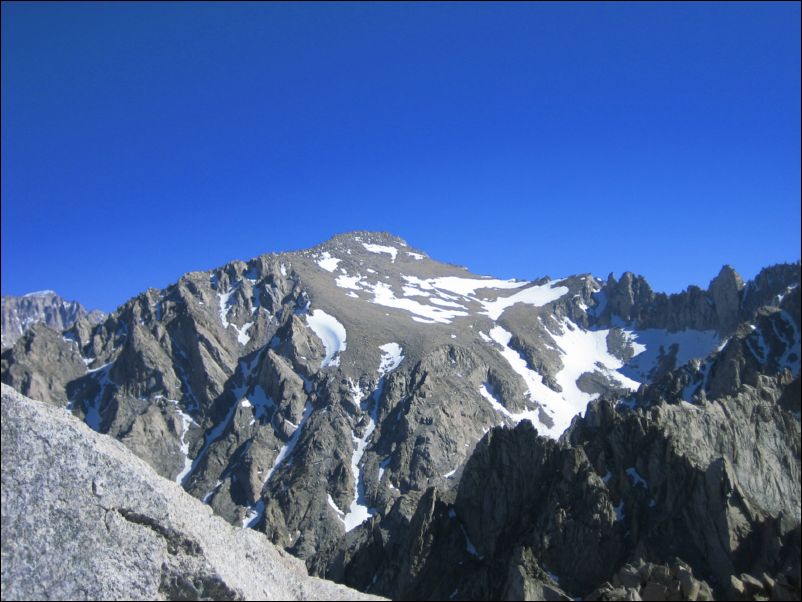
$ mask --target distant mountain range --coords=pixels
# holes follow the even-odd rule
[[[726,265],[705,290],[694,286],[672,296],[654,292],[644,278],[630,273],[601,279],[588,274],[532,281],[495,279],[438,261],[391,234],[353,231],[305,251],[264,255],[204,272],[190,272],[164,290],[148,289],[94,325],[88,316],[74,316],[72,324],[32,325],[1,357],[2,381],[25,395],[65,408],[97,431],[118,439],[165,478],[172,479],[232,524],[261,531],[321,575],[365,592],[401,599],[638,599],[613,596],[734,596],[799,596],[800,472],[800,263],[769,266],[748,283]]]
[[[73,301],[67,301],[51,290],[30,293],[22,296],[2,296],[2,349],[10,346],[34,324],[41,323],[60,331],[71,327],[78,319],[83,318],[92,324],[96,324],[103,320],[105,314],[98,310],[87,311],[80,303]]]

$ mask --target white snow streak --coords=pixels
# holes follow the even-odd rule
[[[228,328],[229,324],[227,317],[228,312],[230,309],[230,299],[232,295],[236,290],[237,287],[233,287],[222,293],[217,294],[219,301],[219,316],[224,328]]]
[[[355,486],[355,490],[354,497],[349,507],[348,511],[343,518],[346,532],[348,532],[360,525],[376,512],[364,505],[360,503],[361,492],[364,496],[364,483],[364,478],[360,469],[359,464],[363,456],[369,440],[376,426],[376,420],[371,416],[363,436],[359,438],[352,436],[354,445],[354,450],[351,460],[351,471],[354,476]]]
[[[523,303],[539,307],[556,300],[569,292],[569,288],[562,286],[556,286],[559,281],[555,281],[545,285],[535,285],[520,291],[508,297],[500,297],[493,301],[480,301],[486,311],[484,313],[494,320],[497,320],[507,308],[518,303]]]
[[[232,324],[237,333],[237,339],[240,344],[245,345],[249,342],[251,337],[246,333],[254,323],[252,322],[248,322],[243,325],[244,326],[238,327]]]
[[[181,444],[181,450],[184,457],[184,466],[182,470],[176,477],[175,482],[181,484],[192,469],[193,461],[189,457],[189,442],[186,438],[190,427],[193,424],[197,425],[194,419],[188,414],[183,411],[180,406],[178,400],[170,399],[166,400],[175,405],[176,412],[181,416],[182,423]],[[157,398],[163,397],[160,394]]]
[[[362,243],[365,249],[373,253],[385,253],[391,255],[391,262],[395,261],[398,251],[399,250],[393,247],[380,245],[376,244]]]
[[[343,520],[344,514],[336,504],[330,494],[327,494],[327,503],[335,512],[342,523],[346,522]]]
[[[455,317],[468,315],[466,311],[452,310],[448,310],[437,307],[426,305],[409,298],[397,298],[388,284],[379,282],[372,287],[374,296],[373,302],[380,305],[402,309],[422,318],[432,323],[436,322],[446,324],[451,323]]]

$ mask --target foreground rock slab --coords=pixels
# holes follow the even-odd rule
[[[213,514],[209,508],[182,490],[179,486],[158,476],[154,470],[115,439],[96,433],[62,409],[29,399],[2,385],[2,596],[3,600],[26,599],[196,599],[236,600],[241,599],[282,600],[311,599],[340,600],[379,599],[308,575],[303,563],[271,545],[264,535],[249,529],[238,529]]]

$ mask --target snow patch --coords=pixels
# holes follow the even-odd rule
[[[254,322],[248,322],[243,325],[244,326],[238,327],[232,324],[237,333],[237,340],[241,345],[245,345],[249,342],[251,337],[247,335],[247,331],[253,326]]]
[[[588,394],[578,389],[577,380],[585,373],[601,372],[611,380],[617,381],[621,387],[631,390],[638,390],[640,383],[618,372],[623,366],[623,361],[609,353],[607,345],[608,330],[586,331],[566,318],[561,324],[562,334],[549,333],[562,352],[560,358],[564,367],[554,376],[563,391],[563,397],[579,412],[583,411],[588,402],[596,398],[599,394]]]
[[[336,504],[330,494],[327,494],[327,504],[334,510],[338,517],[338,519],[344,523],[345,521],[343,520],[344,514]]]
[[[632,482],[633,486],[641,486],[648,490],[648,484],[646,480],[640,475],[634,467],[626,468],[626,473]]]
[[[404,358],[403,351],[399,343],[388,343],[379,347],[382,353],[382,358],[378,370],[379,374],[383,376],[388,373],[397,368]]]
[[[713,330],[702,331],[696,330],[687,330],[671,332],[661,329],[632,330],[622,329],[634,351],[634,356],[618,370],[623,375],[639,382],[649,382],[651,374],[660,362],[661,354],[668,354],[675,345],[677,350],[676,359],[676,367],[682,366],[694,358],[704,358],[717,349],[720,342],[720,336]]]
[[[471,555],[479,559],[479,560],[483,559],[483,556],[480,556],[476,548],[470,539],[463,525],[460,522],[460,527],[464,536],[466,548],[466,551]]]
[[[229,324],[227,317],[228,312],[233,304],[230,302],[231,297],[236,291],[238,287],[236,286],[230,288],[223,292],[218,292],[217,294],[219,302],[219,314],[221,322],[224,328],[228,328]]]
[[[351,276],[341,275],[336,278],[335,283],[338,287],[343,288],[355,290],[362,290],[361,281],[361,275]]]
[[[343,325],[333,316],[319,309],[315,309],[311,314],[307,314],[306,319],[309,326],[313,331],[322,341],[326,350],[326,354],[321,364],[321,368],[339,365],[339,354],[346,350],[346,331]]]
[[[414,287],[405,285],[402,288],[402,292],[403,296],[415,296],[430,297],[430,293],[426,292]]]
[[[525,358],[509,345],[513,335],[500,326],[495,326],[488,334],[480,333],[481,338],[488,342],[494,342],[501,346],[500,352],[514,371],[523,379],[527,389],[526,397],[529,401],[537,403],[554,424],[550,428],[539,419],[540,410],[534,409],[513,413],[501,404],[487,382],[480,389],[480,394],[490,403],[492,408],[517,423],[524,419],[529,419],[546,435],[556,438],[569,426],[573,417],[584,412],[589,402],[599,396],[581,391],[577,384],[578,379],[585,373],[600,373],[624,389],[637,390],[641,384],[621,373],[623,361],[610,353],[607,346],[608,330],[586,331],[566,318],[560,325],[561,330],[558,334],[550,333],[557,346],[563,366],[554,377],[563,392],[559,393],[544,384],[542,376],[530,368]]]
[[[399,250],[393,247],[375,244],[362,243],[365,249],[370,252],[379,254],[382,253],[389,254],[391,257],[391,262],[395,261],[398,251]]]
[[[507,308],[518,303],[525,303],[536,307],[540,307],[556,300],[570,291],[566,286],[556,286],[559,281],[555,281],[544,285],[534,285],[518,292],[508,297],[500,297],[492,301],[487,301],[483,300],[479,301],[485,309],[484,313],[493,320],[497,320]]]
[[[526,285],[527,281],[505,280],[485,278],[439,277],[425,280],[415,279],[418,283],[424,283],[430,287],[441,290],[445,290],[463,296],[472,296],[476,290],[487,289],[510,289],[519,288]]]
[[[352,436],[354,447],[351,459],[351,469],[355,484],[354,496],[347,512],[342,519],[345,526],[345,531],[349,532],[374,515],[376,511],[365,504],[365,488],[364,477],[359,465],[369,441],[376,427],[377,417],[375,415],[376,409],[374,406],[374,412],[370,414],[368,424],[362,437]]]
[[[565,430],[576,413],[559,394],[545,385],[542,380],[542,376],[529,368],[526,361],[519,352],[508,346],[513,335],[499,325],[490,330],[489,337],[483,333],[483,339],[495,341],[501,348],[500,352],[511,367],[523,380],[527,389],[526,396],[531,402],[535,402],[547,409],[550,417],[554,422],[554,426],[550,427],[540,422],[537,409],[510,415],[517,422],[525,418],[540,426],[539,430],[550,437],[557,438]]]
[[[249,424],[254,424],[256,421],[268,416],[269,410],[275,410],[276,406],[272,399],[266,393],[261,386],[257,384],[250,395],[243,397],[240,403],[241,407],[248,407],[253,408],[253,416]]]
[[[327,251],[320,254],[317,264],[323,269],[327,271],[332,272],[336,270],[337,266],[341,260],[338,258],[332,257],[330,253]]]
[[[493,388],[490,383],[485,382],[480,387],[479,391],[482,397],[486,399],[494,410],[502,414],[512,420],[516,422],[514,415],[504,406],[500,402],[496,396]]]
[[[202,499],[202,503],[208,504],[213,496],[219,489],[223,482],[222,480],[218,480],[211,490],[205,494]]]
[[[412,299],[406,298],[397,298],[391,288],[388,284],[379,282],[372,286],[374,297],[372,302],[384,306],[405,310],[424,320],[413,318],[413,320],[420,321],[426,321],[423,323],[439,323],[448,324],[452,322],[455,317],[468,315],[466,311],[444,309],[430,305],[426,305]]]
[[[197,425],[194,419],[188,414],[184,412],[181,408],[178,400],[164,398],[169,402],[174,404],[176,412],[180,415],[182,422],[182,429],[180,441],[181,445],[180,448],[184,458],[184,466],[182,470],[175,478],[175,482],[181,485],[186,477],[192,469],[193,461],[189,457],[189,442],[186,438],[190,427],[193,424]],[[157,394],[156,398],[162,398],[163,396]]]

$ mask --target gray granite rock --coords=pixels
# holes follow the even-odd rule
[[[211,510],[176,485],[156,475],[150,467],[113,438],[95,433],[63,410],[23,397],[3,384],[2,395],[2,599],[56,599],[71,600],[116,599],[217,600],[376,599],[338,585],[308,576],[303,563],[271,545],[264,535],[249,529],[237,529],[212,514]]]

